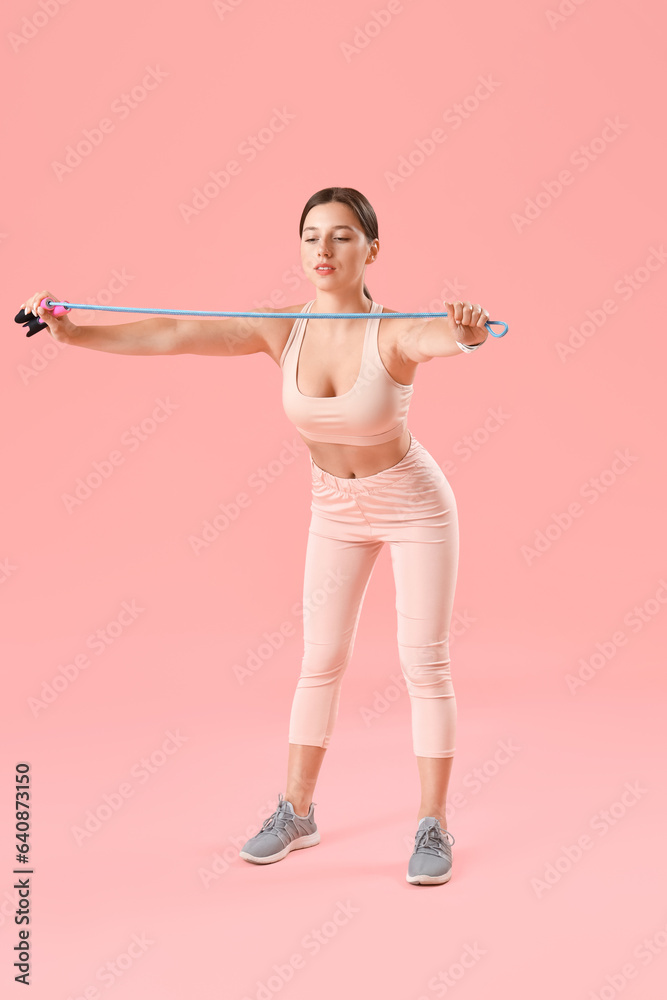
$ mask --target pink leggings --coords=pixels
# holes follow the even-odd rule
[[[399,658],[411,703],[413,754],[426,757],[449,757],[455,755],[456,701],[450,673],[449,632],[458,569],[459,539],[456,501],[448,480],[430,453],[412,435],[409,450],[399,463],[374,475],[350,479],[337,477],[319,468],[311,458],[312,482],[311,520],[306,551],[304,586],[304,655],[291,710],[289,743],[327,747],[336,721],[343,675],[352,655],[361,609],[376,560],[384,541],[389,543],[396,590],[397,632]]]

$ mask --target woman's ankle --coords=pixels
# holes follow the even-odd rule
[[[284,798],[289,801],[296,815],[302,817],[306,817],[309,811],[311,802],[306,803],[298,798],[292,799],[289,795],[285,793]]]
[[[446,822],[446,814],[437,809],[430,811],[423,809],[419,811],[417,823],[427,816],[434,816],[439,822],[442,830],[447,829]]]

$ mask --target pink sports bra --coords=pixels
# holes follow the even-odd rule
[[[407,425],[407,416],[414,386],[398,383],[387,371],[379,353],[378,335],[382,306],[374,301],[366,325],[360,371],[352,390],[337,396],[313,397],[302,394],[297,386],[296,370],[308,318],[315,299],[303,306],[303,316],[296,319],[280,358],[283,375],[282,402],[286,414],[304,436],[314,441],[355,445],[370,445],[382,443],[400,437]]]

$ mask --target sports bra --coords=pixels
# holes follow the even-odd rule
[[[301,310],[302,316],[296,319],[280,358],[283,375],[282,399],[284,411],[300,433],[314,441],[355,445],[371,445],[385,442],[401,436],[407,425],[407,416],[414,386],[398,383],[387,371],[379,353],[378,334],[383,305],[373,302],[365,330],[360,372],[352,389],[338,396],[313,397],[302,394],[297,386],[297,366],[308,318],[315,300],[311,300]]]

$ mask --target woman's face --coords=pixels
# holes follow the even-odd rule
[[[374,260],[379,249],[379,240],[373,240],[370,245],[355,213],[348,205],[337,202],[315,205],[305,218],[301,239],[301,259],[305,274],[316,287],[328,291],[340,290],[358,284],[360,291],[363,284],[365,267]],[[318,270],[318,265],[326,265],[330,270]]]

